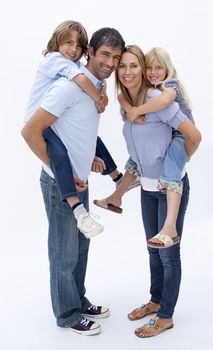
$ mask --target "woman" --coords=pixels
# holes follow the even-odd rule
[[[200,133],[189,119],[179,111],[179,107],[177,103],[173,102],[169,107],[159,112],[151,113],[147,117],[144,124],[133,123],[129,121],[125,121],[123,131],[127,146],[128,151],[131,157],[137,164],[137,166],[142,175],[141,180],[142,187],[141,192],[141,200],[142,216],[147,242],[155,233],[160,231],[164,223],[167,211],[166,195],[158,191],[157,186],[159,178],[162,172],[164,156],[172,138],[172,127],[178,130],[185,136],[185,144],[187,155],[190,158],[197,148],[201,139]],[[151,285],[150,290],[151,298],[149,302],[145,305],[132,311],[128,316],[130,320],[135,320],[156,312],[157,315],[155,319],[135,330],[135,334],[140,337],[150,337],[158,334],[165,330],[173,327],[173,315],[179,292],[181,276],[180,245],[179,243],[167,249],[156,249],[148,247],[150,262]],[[140,48],[135,45],[127,46],[121,58],[116,74],[116,81],[118,89],[126,100],[133,106],[138,106],[157,95],[161,94],[160,90],[150,89],[145,77],[145,68],[144,55]],[[180,207],[177,220],[177,231],[181,238],[183,228],[184,218],[188,203],[189,193],[189,180],[185,172],[182,179],[183,183],[183,189]]]

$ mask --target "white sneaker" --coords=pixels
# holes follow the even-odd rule
[[[77,226],[80,231],[84,234],[87,239],[91,238],[101,233],[104,229],[104,227],[93,219],[90,212],[85,214],[83,214],[79,215],[79,217],[77,221]]]

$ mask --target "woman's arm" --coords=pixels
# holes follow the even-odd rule
[[[196,151],[201,141],[201,134],[200,132],[191,121],[187,118],[182,122],[177,129],[179,131],[182,133],[185,139],[185,144],[187,156],[190,158]]]

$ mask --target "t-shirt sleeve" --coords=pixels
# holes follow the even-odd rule
[[[75,92],[71,93],[70,90],[67,85],[68,83],[66,79],[65,78],[61,78],[52,84],[52,85],[48,91],[45,95],[41,103],[40,107],[52,114],[56,117],[60,117],[64,112],[64,111],[72,105],[74,101],[75,96]],[[62,81],[65,80],[64,82]]]
[[[60,77],[65,77],[70,80],[71,80],[76,76],[80,74],[83,74],[76,63],[66,59],[61,54],[57,52],[58,53],[49,53],[40,64],[38,68],[39,72],[48,77],[52,79],[56,79]]]

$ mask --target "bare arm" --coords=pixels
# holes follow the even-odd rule
[[[119,101],[122,107],[126,112],[127,119],[131,121],[134,121],[138,116],[148,114],[146,113],[156,112],[162,110],[166,108],[175,100],[176,96],[176,90],[173,88],[168,88],[163,91],[161,95],[157,96],[154,97],[142,105],[137,107],[133,106],[132,106],[126,101],[122,95],[119,96]]]
[[[21,133],[26,142],[30,148],[39,159],[49,167],[50,167],[47,151],[46,143],[44,139],[43,134],[44,129],[48,128],[57,118],[53,115],[41,108],[38,108],[38,109],[33,115],[23,128]]]
[[[88,78],[83,74],[79,74],[73,78],[73,81],[84,91],[96,102],[100,100],[101,98],[101,93],[96,89],[94,85],[89,78]]]
[[[186,152],[189,158],[194,154],[198,147],[200,142],[201,142],[201,134],[200,132],[191,121],[187,118],[186,118],[184,122],[180,124],[179,128],[178,126],[178,131],[180,131],[183,135],[185,139],[185,142]]]

